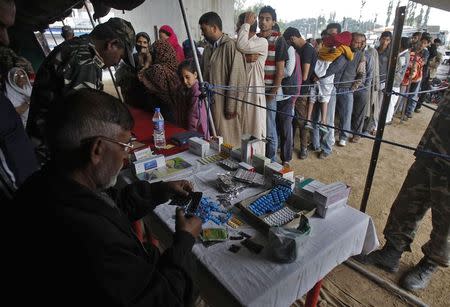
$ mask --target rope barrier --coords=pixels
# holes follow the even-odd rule
[[[421,156],[427,156],[435,158],[441,158],[450,161],[450,155],[443,154],[429,151],[390,141],[382,139],[379,139],[375,137],[353,131],[344,129],[337,127],[317,122],[318,121],[310,120],[306,119],[293,114],[280,111],[266,107],[255,104],[244,100],[228,96],[224,94],[212,90],[211,85],[206,86],[207,91],[212,91],[212,93],[218,95],[231,99],[254,106],[270,111],[285,115],[289,117],[307,122],[318,125],[321,125],[330,129],[335,129],[339,131],[344,132],[355,135],[365,138],[384,143],[405,149],[407,149],[421,154]],[[328,131],[329,134],[332,131]]]
[[[309,94],[286,95],[283,94],[281,95],[278,94],[262,93],[254,91],[235,90],[235,87],[226,86],[220,85],[212,85],[211,89],[226,90],[235,92],[240,93],[247,93],[252,94],[269,96],[276,97],[314,97],[317,95]],[[366,86],[364,87],[360,87],[354,90],[347,91],[341,92],[335,92],[334,94],[320,95],[323,96],[334,96],[346,94],[364,90],[369,88],[372,86]],[[408,95],[413,95],[425,93],[430,93],[443,91],[449,88],[447,87],[424,91],[414,92],[407,92],[401,94]],[[309,86],[315,86],[314,85],[306,85]],[[279,86],[282,88],[284,86]]]
[[[391,94],[406,98],[417,103],[419,103],[419,101],[412,98],[405,93],[401,93],[394,91],[392,91]],[[450,116],[450,114],[445,113],[440,111],[439,110],[428,105],[424,102],[422,102],[422,106],[423,106],[431,110],[432,110],[437,113],[442,114],[446,116]]]

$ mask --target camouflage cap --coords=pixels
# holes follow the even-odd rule
[[[110,36],[108,38],[116,38],[120,40],[123,44],[125,48],[125,55],[123,60],[128,64],[135,68],[134,58],[132,54],[135,42],[135,32],[131,23],[125,20],[120,18],[115,17],[110,19],[106,22],[98,25],[94,28],[93,32],[102,33],[102,35]]]

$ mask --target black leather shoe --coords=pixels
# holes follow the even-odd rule
[[[419,263],[404,275],[400,282],[400,286],[405,289],[412,291],[413,290],[417,290],[426,288],[430,281],[433,274],[437,269],[438,265],[425,256]]]
[[[399,264],[402,252],[397,250],[392,246],[387,244],[381,249],[373,252],[366,256],[361,256],[355,257],[355,260],[365,264],[372,264],[377,266],[388,272],[397,272],[399,269]]]

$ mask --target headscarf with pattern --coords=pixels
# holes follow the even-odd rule
[[[179,91],[181,84],[179,77],[177,75],[177,62],[175,56],[175,52],[168,42],[162,40],[158,40],[153,44],[154,56],[154,64],[152,65],[144,71],[144,77],[142,81],[148,90],[158,98],[172,111],[172,115],[177,119],[177,103],[179,100]]]

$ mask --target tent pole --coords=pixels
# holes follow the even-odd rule
[[[120,93],[114,76],[112,72],[111,67],[108,67],[108,70],[110,74],[112,81],[118,97],[118,99],[124,102]],[[95,23],[90,11],[87,5],[86,1],[84,1],[84,5],[89,17],[93,28],[95,27]]]
[[[376,137],[377,139],[374,143],[367,177],[363,196],[360,208],[360,211],[365,212],[367,207],[367,205],[376,168],[381,145],[381,140],[383,137],[384,129],[392,91],[395,73],[398,54],[405,17],[406,6],[397,7],[394,28],[393,40],[391,46],[387,80],[385,88],[381,110],[379,117]]]
[[[52,32],[51,28],[50,27],[48,28],[51,35],[54,41],[55,45],[55,48],[58,44],[57,41],[53,33]]]
[[[204,83],[204,81],[199,62],[196,46],[190,32],[190,29],[183,2],[183,0],[179,0],[180,7],[184,21],[186,29],[187,34],[193,51],[193,55],[199,79],[201,85],[205,84]],[[210,108],[211,103],[210,98],[209,96],[206,96],[208,100],[207,111],[208,109],[208,117],[212,134],[215,138],[217,135]],[[206,94],[205,91],[204,87],[202,86],[201,87],[202,94]]]

